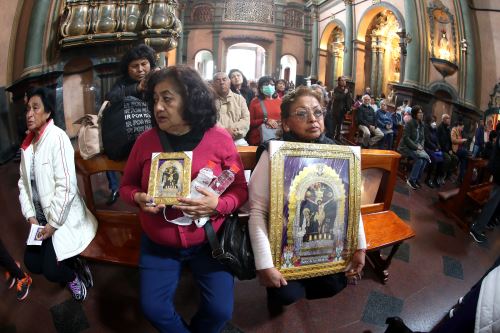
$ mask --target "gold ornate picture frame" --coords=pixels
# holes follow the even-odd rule
[[[271,141],[269,150],[270,154],[270,213],[269,236],[274,265],[282,273],[285,278],[291,280],[331,274],[344,271],[347,267],[357,246],[361,196],[361,155],[359,147],[275,141]]]
[[[154,203],[159,204],[173,205],[178,203],[177,197],[185,197],[189,195],[190,191],[192,152],[186,152],[166,153],[153,153],[152,156],[150,173],[148,187],[148,194],[153,197]]]

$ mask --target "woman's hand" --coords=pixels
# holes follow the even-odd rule
[[[134,195],[134,201],[138,204],[142,211],[147,212],[145,213],[155,214],[159,213],[165,206],[166,205],[155,205],[153,202],[153,198],[146,193],[144,192],[136,192]]]
[[[349,281],[353,281],[355,285],[359,279],[360,280],[362,275],[362,271],[365,264],[365,250],[363,249],[359,249],[355,251],[351,261],[350,269],[349,270],[345,272],[346,276]]]
[[[28,222],[31,224],[37,225],[39,224],[37,219],[34,217],[30,217],[29,219],[28,217]]]
[[[45,240],[49,238],[55,233],[56,229],[52,226],[50,224],[46,224],[44,228],[43,228],[41,232],[42,236],[42,240]]]
[[[285,279],[282,275],[276,268],[272,267],[273,268],[269,268],[256,271],[260,284],[266,287],[273,287],[278,288],[282,286],[286,286],[287,285],[287,281]]]
[[[203,197],[195,199],[185,198],[178,198],[179,204],[173,206],[173,208],[182,210],[185,213],[191,216],[196,219],[203,217],[211,216],[217,214],[216,208],[218,204],[218,196],[204,188],[197,187],[196,189],[199,193],[204,195]]]
[[[275,120],[271,119],[268,119],[266,122],[267,127],[273,128],[275,128],[273,129],[278,128],[279,124],[279,122]]]

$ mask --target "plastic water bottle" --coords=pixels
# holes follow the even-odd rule
[[[235,178],[235,174],[239,171],[239,169],[236,165],[232,165],[229,169],[224,170],[219,177],[210,184],[209,189],[212,192],[219,196],[231,185]]]
[[[204,196],[196,190],[196,187],[203,188],[208,188],[211,183],[215,177],[213,173],[213,170],[215,166],[215,163],[209,160],[206,166],[200,170],[196,178],[191,182],[190,193],[190,198],[199,198]]]

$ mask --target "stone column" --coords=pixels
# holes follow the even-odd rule
[[[375,95],[376,97],[380,96],[383,91],[384,72],[385,68],[384,67],[385,50],[382,46],[378,46],[378,59],[377,72],[378,74],[377,83]]]
[[[420,37],[419,33],[418,24],[417,9],[415,0],[404,0],[405,10],[406,32],[412,40],[407,45],[407,55],[405,63],[404,84],[413,85],[419,85],[420,75],[419,71],[421,64],[421,60],[419,46]]]
[[[221,59],[219,55],[219,43],[221,30],[214,30],[212,31],[213,37],[213,50],[214,69],[213,73],[217,72],[222,71],[221,64],[222,64]]]
[[[187,46],[187,38],[184,37],[187,36],[189,32],[186,31],[184,27],[184,23],[186,18],[185,11],[186,11],[185,6],[184,4],[180,4],[179,7],[179,19],[183,27],[181,34],[179,38],[178,43],[176,50],[176,64],[181,64],[185,61],[183,61],[184,50]]]
[[[399,83],[403,83],[403,80],[405,76],[405,67],[407,50],[406,49],[406,31],[402,31],[397,33],[400,38],[399,45],[401,50],[400,59],[400,74]]]
[[[343,66],[343,75],[347,77],[348,79],[352,79],[352,74],[353,52],[353,42],[354,38],[353,29],[353,23],[354,19],[353,14],[353,0],[344,0],[346,8],[346,15],[345,38],[345,46],[344,50],[345,50]]]
[[[310,77],[317,79],[318,77],[318,62],[319,58],[318,56],[319,42],[318,31],[319,27],[317,7],[313,6],[311,15],[312,23],[312,51],[311,68]]]
[[[42,53],[44,49],[43,44],[47,17],[49,16],[50,0],[40,0],[34,2],[30,18],[27,38],[24,59],[24,69],[42,64]]]
[[[378,58],[379,54],[378,49],[378,41],[376,36],[372,36],[371,53],[371,68],[370,83],[370,87],[372,91],[372,94],[375,94],[377,89],[378,84],[377,84],[379,79],[378,74],[380,71],[378,67],[379,62]],[[363,88],[362,86],[363,90],[364,92],[364,86]]]
[[[461,58],[463,62],[465,57],[466,76],[465,85],[465,102],[474,105],[478,105],[476,89],[479,85],[477,83],[476,60],[475,49],[476,51],[476,44],[474,32],[475,23],[472,19],[472,14],[467,0],[460,0],[460,3],[462,11],[462,19],[464,31],[464,37],[467,43],[467,51],[464,52],[464,57]],[[456,46],[460,48],[460,45]]]
[[[328,83],[326,84],[333,89],[335,87],[335,83],[337,76],[338,53],[334,45],[331,45],[329,49],[328,55],[330,59],[330,79]]]
[[[281,64],[280,65],[282,55],[283,41],[283,34],[275,34],[275,40],[276,44],[275,51],[275,60],[274,69],[276,72],[274,77],[279,78],[280,74]]]

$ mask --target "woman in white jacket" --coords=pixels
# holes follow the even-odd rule
[[[41,232],[43,239],[41,246],[27,245],[24,260],[27,268],[34,274],[43,274],[49,281],[67,284],[75,300],[84,300],[87,293],[87,287],[93,285],[89,268],[77,257],[88,245],[94,237],[97,229],[97,221],[84,204],[78,192],[74,161],[74,152],[69,139],[65,132],[54,125],[52,119],[54,108],[54,95],[46,88],[36,88],[28,93],[28,102],[26,108],[26,124],[29,132],[21,147],[20,179],[18,183],[20,193],[19,198],[23,215],[28,223],[45,226]]]

